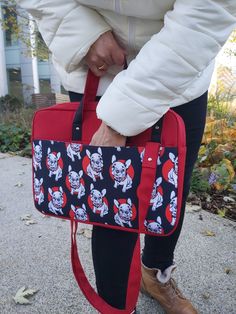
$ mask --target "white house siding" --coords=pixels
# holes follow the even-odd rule
[[[57,93],[61,93],[61,85],[60,80],[56,73],[50,60],[46,61],[37,60],[37,58],[30,56],[28,49],[23,42],[19,40],[11,45],[6,45],[5,37],[5,33],[0,27],[0,71],[1,75],[0,86],[0,96],[6,95],[9,91],[9,83],[7,75],[7,71],[12,70],[19,70],[21,77],[22,88],[21,94],[23,95],[24,101],[26,104],[31,102],[31,94],[40,92],[39,81],[46,81],[51,87],[52,91]],[[30,30],[25,29],[25,33],[29,33],[30,37]],[[16,94],[15,97],[19,97],[22,95]],[[20,22],[20,17],[17,17],[19,24]],[[0,15],[1,13],[1,1],[0,3]]]
[[[219,86],[218,85],[220,84],[224,86],[225,90],[225,92],[229,91],[235,95],[236,97],[236,43],[233,43],[227,42],[223,48],[221,50],[216,59],[215,70],[213,74],[213,75],[210,88],[210,92],[214,94],[217,92]],[[229,71],[221,71],[224,67],[230,69],[230,74]],[[230,55],[229,51],[233,52]]]
[[[6,95],[8,92],[7,78],[6,67],[6,61],[4,45],[4,33],[0,23],[0,71],[1,75],[0,86],[0,97]],[[1,5],[0,8],[0,19],[2,19],[2,14]]]

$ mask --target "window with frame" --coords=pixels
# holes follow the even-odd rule
[[[9,68],[8,70],[7,68],[8,86],[9,94],[16,97],[20,99],[23,99],[22,83],[21,76],[21,69],[19,68]]]
[[[2,8],[4,24],[5,32],[5,43],[7,47],[9,47],[14,46],[18,44],[18,41],[16,33],[17,23],[17,19],[16,8],[12,6],[6,7],[8,6],[3,6]]]
[[[41,78],[39,79],[40,87],[40,93],[43,94],[50,94],[51,92],[51,88],[50,79],[46,78]]]

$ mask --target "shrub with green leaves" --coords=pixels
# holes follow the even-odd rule
[[[0,152],[6,152],[10,151],[12,152],[23,151],[24,156],[25,155],[29,155],[30,153],[30,136],[31,138],[30,130],[21,126],[12,124],[0,124]]]
[[[211,188],[208,181],[209,174],[208,170],[203,168],[198,168],[196,165],[195,167],[191,178],[191,182],[190,191],[197,194],[204,192],[209,192],[209,191]]]
[[[0,112],[3,113],[8,112],[6,111],[12,112],[17,111],[23,107],[23,105],[19,99],[15,97],[10,95],[7,95],[3,97],[0,97]]]

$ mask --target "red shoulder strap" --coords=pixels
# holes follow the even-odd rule
[[[132,259],[129,276],[126,300],[126,307],[124,310],[120,310],[111,306],[102,299],[93,288],[89,282],[82,267],[80,259],[78,254],[76,238],[76,234],[78,223],[74,221],[71,221],[71,258],[73,271],[78,284],[83,293],[88,300],[100,313],[105,314],[131,314],[133,311],[136,305],[139,293],[141,276],[140,246],[140,240],[139,235],[136,243]]]

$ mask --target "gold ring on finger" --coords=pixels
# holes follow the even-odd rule
[[[98,67],[98,70],[103,70],[105,67],[105,62],[102,66]]]

